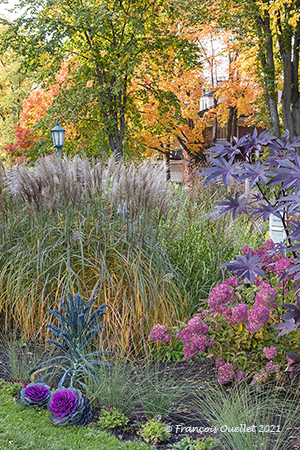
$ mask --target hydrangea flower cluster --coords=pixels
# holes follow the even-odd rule
[[[162,343],[166,343],[170,341],[171,340],[171,336],[170,335],[167,331],[167,325],[165,325],[155,324],[152,329],[148,337],[149,341],[152,341]]]
[[[272,361],[270,361],[266,364],[266,368],[265,369],[267,373],[272,373],[279,372],[280,368],[280,366],[278,364],[271,360]]]
[[[208,330],[208,326],[202,321],[200,317],[196,314],[190,320],[187,327],[180,331],[176,336],[180,339],[185,343],[184,348],[184,359],[190,359],[196,355],[200,352],[204,352],[208,345],[214,345],[214,340],[209,341],[206,337]]]
[[[232,318],[234,322],[239,323],[246,323],[248,320],[248,305],[242,303],[240,304],[239,304],[232,309]]]
[[[234,376],[234,372],[233,365],[230,363],[226,363],[220,367],[219,368],[217,378],[218,376],[218,382],[223,385],[224,385],[228,383],[233,380]]]
[[[263,306],[269,309],[273,308],[276,309],[277,307],[274,301],[277,298],[278,294],[277,290],[271,287],[269,283],[263,283],[259,288],[259,292],[255,297],[255,305],[259,306]]]
[[[246,325],[249,332],[253,334],[259,331],[270,319],[270,310],[263,306],[257,306],[255,304],[253,309],[249,311],[248,316],[248,322]]]
[[[235,381],[240,382],[246,377],[246,373],[242,371],[237,371],[234,377]]]
[[[264,355],[265,353],[266,358],[270,360],[276,357],[277,355],[277,351],[276,347],[272,346],[274,347],[265,347],[263,350]]]
[[[274,269],[273,269],[277,276],[280,277],[288,267],[292,265],[292,260],[288,258],[284,257],[280,259],[279,259],[277,263],[274,265]]]
[[[230,303],[232,300],[233,293],[233,289],[231,289],[225,282],[213,288],[211,292],[207,301],[208,304],[210,308],[211,312],[222,312],[222,308],[226,303]]]

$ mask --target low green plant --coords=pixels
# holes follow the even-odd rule
[[[63,355],[54,357],[40,364],[31,370],[31,375],[44,368],[48,368],[48,372],[43,378],[47,378],[53,374],[57,375],[62,375],[58,385],[61,388],[69,376],[71,388],[76,382],[85,388],[86,386],[82,379],[86,376],[94,379],[97,372],[97,366],[103,365],[111,366],[109,364],[94,358],[104,353],[101,351],[97,351],[90,353],[84,353],[88,345],[93,338],[98,335],[100,329],[104,328],[103,324],[99,322],[102,317],[105,313],[104,308],[108,306],[104,304],[92,312],[92,306],[96,299],[92,298],[84,306],[84,297],[80,298],[79,294],[72,295],[68,292],[68,297],[65,302],[60,299],[59,301],[64,314],[57,310],[48,309],[56,318],[60,326],[60,328],[51,323],[46,326],[53,334],[59,338],[61,342],[50,339],[44,340],[54,345]]]
[[[18,393],[22,385],[20,382],[11,382],[0,379],[0,400],[2,400],[4,398],[15,397]]]
[[[218,440],[210,437],[206,438],[199,438],[195,440],[194,440],[189,437],[185,437],[176,443],[172,446],[172,450],[211,450],[215,448],[218,443]]]
[[[159,417],[155,417],[145,422],[147,423],[142,424],[140,429],[138,433],[147,443],[156,444],[159,442],[167,441],[170,438],[171,434],[170,432],[166,431],[166,424],[162,422]]]
[[[99,418],[97,422],[98,426],[102,429],[111,429],[121,427],[126,425],[128,421],[128,419],[122,411],[112,405],[107,406],[103,405],[101,409]]]

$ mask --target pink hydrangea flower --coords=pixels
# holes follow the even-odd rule
[[[236,277],[234,276],[224,280],[223,284],[224,284],[229,287],[236,288],[239,284],[239,279]]]
[[[224,364],[225,366],[225,361],[222,361],[224,360],[220,357],[217,357],[215,361],[216,368],[217,366],[218,368],[223,366]]]
[[[222,310],[222,305],[224,305],[228,302],[229,302],[231,297],[233,294],[233,290],[229,288],[226,284],[222,283],[221,284],[213,288],[207,301],[208,305],[210,306],[211,312],[221,312]]]
[[[243,246],[241,250],[244,256],[247,256],[248,253],[251,253],[252,258],[255,254],[255,251],[252,249],[246,246]]]
[[[243,323],[247,322],[248,318],[248,305],[244,304],[240,303],[242,304],[239,304],[232,309],[232,319],[237,323]]]
[[[263,306],[267,308],[267,309],[276,308],[276,303],[275,305],[274,300],[277,298],[278,294],[277,290],[271,287],[270,284],[265,282],[261,285],[259,289],[259,293],[256,294],[255,299],[255,305],[259,306]]]
[[[276,273],[278,277],[280,277],[283,271],[292,264],[292,262],[289,258],[283,257],[275,264],[275,265],[273,269],[275,273]]]
[[[233,325],[235,322],[233,318],[232,317],[232,309],[225,306],[222,306],[222,312],[223,318],[229,325]]]
[[[167,333],[167,325],[165,325],[155,324],[152,329],[148,337],[149,341],[159,342],[162,343],[166,343],[170,341],[171,340],[171,336]]]
[[[199,316],[197,315],[196,315],[192,317],[188,323],[188,327],[191,331],[192,333],[203,334],[207,334],[208,330],[208,327],[206,323],[202,322]]]
[[[218,368],[218,382],[223,385],[229,383],[234,377],[234,373],[233,366],[231,363],[227,363]]]
[[[195,356],[200,352],[204,352],[206,347],[208,343],[207,339],[203,336],[193,336],[192,338],[185,343],[184,350],[184,359],[188,360]]]
[[[270,310],[263,306],[255,306],[253,309],[248,312],[248,323],[246,324],[248,331],[253,334],[254,333],[260,330],[264,325],[264,324],[268,322],[270,318]]]
[[[266,358],[270,360],[276,357],[277,355],[277,351],[276,347],[272,346],[274,347],[268,347],[263,349],[263,353],[265,354]]]
[[[239,382],[243,380],[246,376],[246,373],[242,371],[238,371],[235,375],[235,381]]]
[[[279,372],[280,368],[280,366],[278,364],[271,360],[272,361],[270,361],[266,364],[266,368],[265,369],[267,373],[272,373]]]

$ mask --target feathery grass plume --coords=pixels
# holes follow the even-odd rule
[[[68,290],[74,294],[79,289],[84,296],[101,295],[101,301],[110,305],[107,323],[110,338],[109,343],[113,348],[118,342],[125,349],[147,350],[147,343],[144,337],[155,322],[162,322],[171,325],[173,320],[185,319],[186,311],[184,300],[178,288],[180,282],[163,249],[163,239],[170,231],[171,220],[167,216],[168,208],[164,203],[166,198],[172,199],[172,189],[162,179],[162,170],[157,173],[158,182],[155,184],[155,170],[144,166],[140,176],[138,169],[117,166],[111,162],[106,167],[102,161],[96,163],[87,160],[50,157],[40,159],[32,166],[11,167],[5,180],[4,195],[7,204],[0,212],[1,243],[0,254],[0,310],[6,331],[13,326],[21,331],[28,339],[49,337],[44,335],[43,327],[48,321],[47,308],[56,309],[59,296],[63,298]],[[127,221],[118,213],[118,205],[114,201],[112,192],[115,187],[117,193],[116,202],[126,197],[129,209]],[[140,189],[143,193],[136,201],[132,197],[139,196]],[[151,193],[150,177],[153,185],[153,193]],[[128,191],[122,190],[125,182]],[[147,169],[152,174],[147,179]]]

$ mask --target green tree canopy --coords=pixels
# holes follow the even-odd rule
[[[198,50],[179,34],[176,24],[180,16],[180,10],[165,0],[113,0],[109,1],[97,0],[21,0],[18,7],[26,9],[20,17],[11,22],[1,19],[7,26],[2,35],[2,49],[11,49],[24,58],[24,69],[35,73],[38,81],[51,84],[63,61],[67,59],[75,65],[70,81],[69,88],[62,93],[57,108],[52,109],[56,115],[61,114],[66,120],[75,121],[83,114],[90,126],[97,129],[99,138],[103,139],[103,145],[108,145],[118,161],[123,157],[123,148],[129,121],[132,123],[134,116],[138,117],[133,98],[130,94],[130,87],[136,70],[147,57],[148,63],[160,61],[162,69],[170,54],[174,55],[174,65],[177,60],[183,60],[188,65],[197,60]],[[87,91],[86,86],[89,81],[93,81],[92,88]],[[168,100],[176,104],[176,96],[169,96]]]

